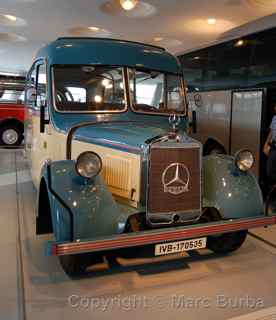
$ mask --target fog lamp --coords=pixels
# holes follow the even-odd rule
[[[249,170],[253,167],[254,163],[254,157],[252,153],[248,150],[242,150],[238,152],[237,152],[235,156],[235,164],[237,168],[241,171],[245,172]]]
[[[102,168],[102,161],[99,155],[94,152],[88,151],[84,152],[79,155],[76,161],[76,172],[81,176],[88,179],[91,179],[97,176],[100,172]]]

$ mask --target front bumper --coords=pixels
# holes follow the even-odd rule
[[[84,241],[80,240],[77,240],[73,242],[64,242],[60,243],[56,242],[48,242],[46,251],[47,255],[59,256],[60,255],[68,255],[93,252],[106,251],[132,247],[142,246],[151,244],[155,244],[170,241],[190,239],[205,236],[227,233],[259,227],[263,227],[276,224],[276,216],[260,216],[249,218],[223,221],[198,225],[172,228],[160,229],[116,235],[108,237]]]

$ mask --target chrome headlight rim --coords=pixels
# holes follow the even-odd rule
[[[255,162],[255,158],[252,152],[248,149],[241,149],[243,150],[239,150],[235,155],[235,165],[238,170],[242,172],[247,172],[251,169],[253,168]],[[250,154],[251,160],[251,165],[249,166],[241,165],[241,163],[240,163],[242,159],[241,158],[242,154],[243,154],[246,153]]]
[[[103,166],[101,157],[95,152],[91,151],[86,151],[81,153],[80,153],[76,160],[75,165],[75,169],[78,175],[82,177],[83,178],[90,180],[98,176],[101,171]],[[86,155],[91,155],[94,157],[96,157],[99,162],[98,164],[98,168],[93,175],[89,176],[82,174],[79,166],[81,161],[83,157],[88,156]]]

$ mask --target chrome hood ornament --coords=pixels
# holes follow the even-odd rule
[[[171,114],[173,115],[170,115],[169,119],[169,123],[173,132],[177,132],[178,130],[178,128],[181,122],[181,120],[180,116],[176,114]]]

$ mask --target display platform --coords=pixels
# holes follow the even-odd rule
[[[4,150],[0,151],[0,185],[1,221],[0,225],[1,253],[1,282],[0,318],[5,320],[14,319],[40,320],[49,319],[138,319],[209,319],[216,320],[231,319],[235,320],[264,319],[276,319],[276,279],[275,274],[276,252],[276,228],[253,230],[254,236],[249,236],[244,246],[236,252],[227,256],[218,256],[206,250],[164,257],[152,258],[138,257],[130,259],[110,257],[102,263],[91,267],[88,273],[81,278],[72,280],[65,275],[56,257],[45,257],[44,252],[44,243],[50,236],[35,237],[35,217],[36,195],[28,170],[28,165],[22,150]]]

